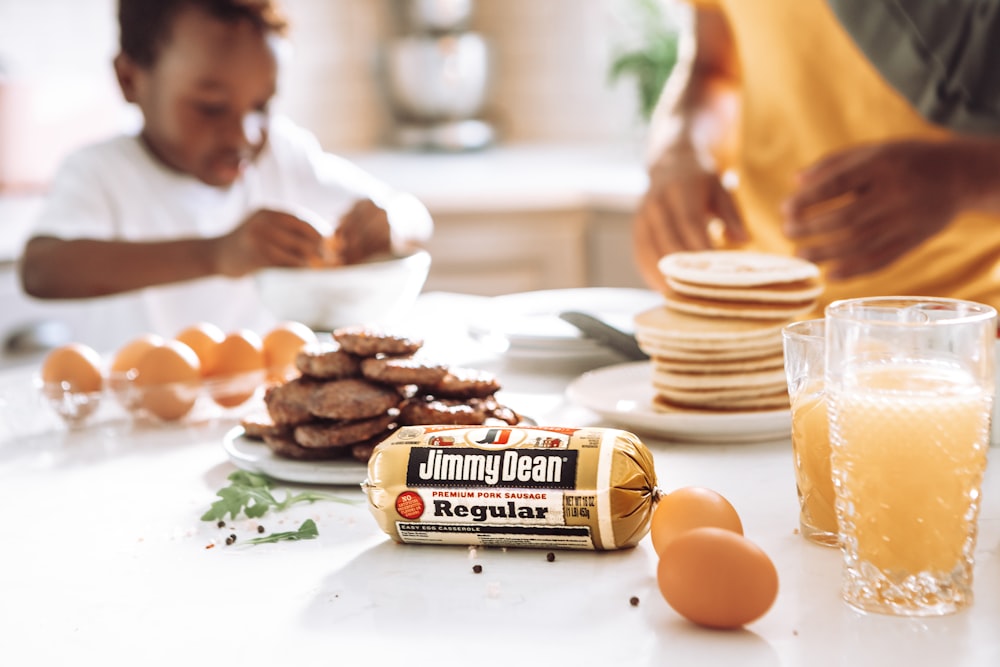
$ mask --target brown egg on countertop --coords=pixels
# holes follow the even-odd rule
[[[103,378],[100,355],[92,348],[81,343],[73,342],[55,349],[48,353],[43,362],[40,373],[42,381],[47,384],[60,386],[67,391],[78,393],[100,392],[103,387]]]
[[[256,332],[248,329],[241,329],[228,333],[218,345],[214,362],[203,374],[209,382],[209,392],[213,400],[219,405],[225,407],[235,407],[249,399],[265,381],[265,372],[266,364],[262,339]]]
[[[657,554],[661,554],[666,545],[677,536],[690,529],[709,526],[726,529],[742,535],[743,531],[741,519],[732,504],[723,496],[717,492],[708,488],[696,486],[690,486],[677,489],[660,497],[652,514],[650,532],[652,544]]]
[[[293,371],[296,357],[304,346],[318,342],[317,335],[311,328],[301,322],[291,321],[285,321],[277,324],[263,337],[262,343],[269,379],[277,381],[287,380],[291,369]]]
[[[692,622],[711,628],[734,629],[755,621],[766,613],[774,603],[778,592],[778,575],[773,563],[760,547],[741,535],[732,531],[713,527],[704,527],[688,530],[674,538],[663,548],[657,569],[657,583],[664,598],[673,609]]]
[[[219,344],[225,339],[225,333],[219,326],[208,322],[200,322],[189,326],[177,333],[174,339],[188,345],[199,358],[203,375],[208,373],[210,369],[215,363]]]
[[[138,397],[132,386],[139,360],[152,349],[163,345],[166,339],[156,334],[146,333],[138,336],[120,347],[113,357],[109,371],[108,384],[114,396],[122,406],[129,410],[135,410],[138,406]]]
[[[74,342],[57,348],[48,353],[42,363],[39,375],[41,382],[41,392],[56,412],[70,425],[76,425],[81,423],[96,411],[99,406],[104,383],[100,355],[92,348],[86,345]]]
[[[163,420],[170,421],[180,419],[190,412],[199,395],[201,383],[200,361],[192,349],[185,344],[169,339],[162,345],[149,350],[138,362],[134,384],[138,391],[139,405],[152,414]]]

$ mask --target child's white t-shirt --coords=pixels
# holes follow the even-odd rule
[[[236,183],[227,188],[209,186],[192,177],[172,171],[153,158],[137,136],[121,136],[83,148],[67,158],[55,176],[33,232],[65,239],[83,238],[146,241],[215,237],[229,232],[255,210],[263,208],[292,210],[308,208],[333,225],[358,198],[386,199],[391,192],[387,186],[349,162],[323,151],[314,135],[281,116],[271,120],[267,147]],[[261,333],[275,322],[258,298],[253,278],[211,277],[85,301],[93,317],[78,338],[96,345],[118,345],[141,333],[149,332],[171,337],[185,327],[200,321],[214,322],[228,332],[245,326]],[[117,267],[109,266],[104,269],[113,273]]]

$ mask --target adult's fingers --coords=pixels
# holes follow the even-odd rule
[[[691,251],[709,249],[713,247],[709,233],[708,224],[711,214],[708,208],[706,197],[691,196],[691,193],[681,188],[673,188],[667,194],[667,202],[673,218],[680,249]]]
[[[858,166],[855,159],[844,159],[826,168],[818,168],[802,179],[799,189],[783,205],[786,216],[795,221],[800,221],[814,214],[817,207],[821,210],[840,204],[846,198],[856,197],[868,191],[871,187],[869,171]]]
[[[842,280],[871,273],[890,264],[918,244],[906,237],[892,238],[888,243],[873,243],[865,247],[863,251],[849,254],[828,264],[828,276],[833,279]]]
[[[743,243],[749,241],[749,235],[747,231],[741,214],[730,192],[725,188],[721,182],[713,184],[711,197],[713,210],[724,225],[725,240],[736,243]]]
[[[816,262],[840,261],[847,257],[865,252],[878,245],[883,245],[888,241],[884,240],[893,234],[893,230],[887,226],[888,212],[871,209],[860,209],[850,217],[850,226],[837,227],[837,232],[808,238],[799,248],[797,253],[800,257]]]

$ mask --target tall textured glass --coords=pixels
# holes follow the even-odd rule
[[[866,611],[909,616],[925,616],[952,613],[971,604],[981,480],[986,464],[994,386],[996,312],[992,307],[968,301],[914,297],[882,297],[838,301],[826,308],[826,385],[837,513],[844,559],[842,594],[848,605]]]

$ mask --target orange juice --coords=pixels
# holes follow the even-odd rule
[[[843,509],[840,517],[848,569],[874,565],[886,579],[886,585],[877,589],[890,595],[893,583],[916,589],[922,575],[941,576],[966,569],[970,580],[979,504],[979,489],[985,467],[990,423],[990,397],[970,376],[955,370],[915,364],[860,367],[838,392],[829,394],[833,442],[833,463]]]
[[[796,485],[800,503],[800,527],[805,537],[818,543],[833,546],[838,544],[834,489],[831,471],[829,429],[822,382],[812,382],[794,395],[791,402],[792,440],[795,463]]]

